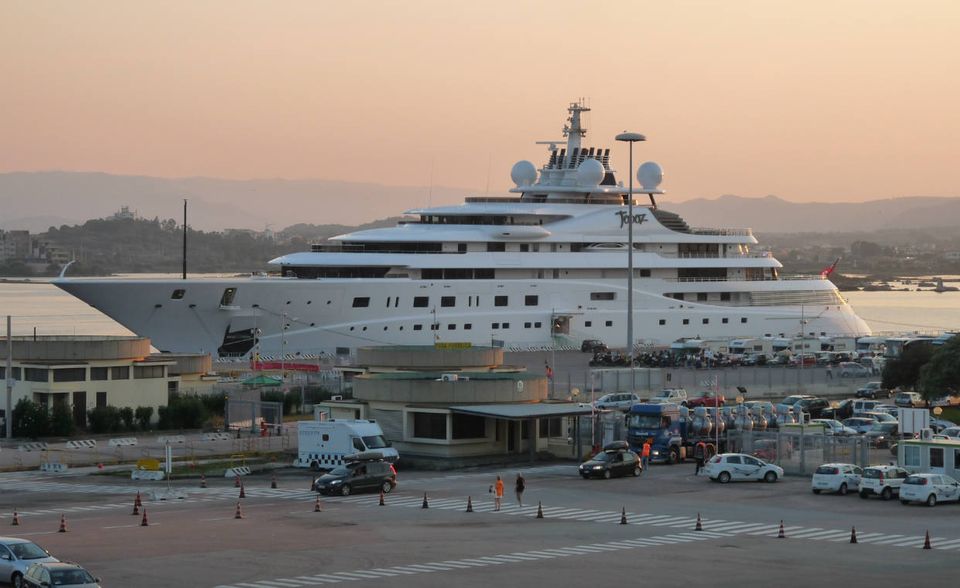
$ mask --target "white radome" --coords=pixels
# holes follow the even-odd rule
[[[511,180],[518,186],[529,186],[535,183],[537,178],[537,171],[535,166],[532,162],[525,160],[521,160],[514,164],[511,170]]]
[[[591,187],[599,185],[603,179],[606,172],[602,163],[595,159],[590,158],[583,161],[577,168],[577,182],[579,186]]]
[[[650,190],[651,191],[657,190],[663,179],[663,171],[659,164],[651,160],[640,165],[637,171],[637,179],[640,183],[644,191]]]

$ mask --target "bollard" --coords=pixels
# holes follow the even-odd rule
[[[314,512],[322,512],[322,507],[319,494],[318,494],[316,498],[314,510]]]
[[[625,507],[622,507],[621,519],[620,520],[620,525],[626,525],[628,524],[626,515],[625,511]]]
[[[146,508],[143,508],[143,512],[142,519],[140,525],[144,527],[149,525]]]
[[[61,514],[61,518],[58,532],[61,533],[66,533],[67,531],[67,526],[65,516],[64,514]]]
[[[466,510],[465,512],[470,513],[474,512],[473,509],[471,496],[468,496],[468,500]]]
[[[698,512],[696,521],[695,530],[696,531],[701,531],[703,530],[702,525],[700,513]]]
[[[785,538],[785,535],[783,521],[781,520],[780,522],[778,535],[777,537],[783,539],[781,538]]]
[[[20,517],[16,509],[14,509],[12,517],[12,520],[11,525],[14,526],[18,526],[21,524]]]
[[[236,505],[235,515],[234,518],[237,519],[243,519],[244,517],[242,513],[240,500],[238,501]]]
[[[539,519],[543,519],[544,517],[542,507],[542,502],[538,501],[538,507],[537,514],[535,518]]]
[[[385,506],[384,493],[381,489],[379,496],[379,506]]]
[[[925,536],[924,543],[922,549],[927,550],[928,550],[932,549],[929,532],[928,529],[925,534]]]
[[[421,509],[425,509],[429,508],[428,502],[427,495],[428,494],[424,493],[422,505]]]

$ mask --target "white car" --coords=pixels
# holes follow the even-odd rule
[[[923,473],[910,475],[903,483],[900,489],[900,502],[905,505],[911,502],[924,502],[928,506],[934,506],[939,502],[960,501],[960,482],[949,476],[940,474]]]
[[[845,495],[850,491],[859,491],[862,474],[862,469],[852,464],[840,463],[830,463],[819,466],[812,477],[812,490],[814,494],[819,494],[824,491],[835,492],[841,495]]]
[[[59,562],[56,558],[52,557],[48,552],[29,540],[10,537],[0,537],[0,582],[9,582],[14,588],[20,588],[23,584],[23,577],[29,567],[35,563]]]
[[[780,479],[784,474],[784,470],[776,465],[767,463],[750,455],[735,453],[727,453],[713,456],[705,466],[704,471],[710,479],[722,483],[745,480],[760,481],[772,483]]]
[[[857,363],[851,362],[843,362],[839,364],[839,377],[869,377],[873,375],[871,369]]]
[[[858,434],[858,431],[850,427],[845,426],[841,422],[834,419],[812,419],[810,424],[820,424],[824,425],[826,435],[845,436],[853,436]]]
[[[613,393],[602,396],[594,402],[594,406],[598,409],[611,409],[624,411],[628,411],[633,405],[642,402],[637,394],[633,393]]]
[[[899,494],[903,481],[910,475],[905,469],[891,465],[881,465],[877,466],[871,466],[864,469],[860,484],[859,496],[865,499],[873,495],[878,495],[885,500],[891,499],[894,494]]]

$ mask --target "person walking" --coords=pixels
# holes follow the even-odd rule
[[[522,508],[522,496],[525,490],[525,480],[522,473],[518,472],[515,484],[515,490],[518,506]]]
[[[704,442],[700,441],[701,442],[696,443],[694,450],[694,456],[696,463],[695,475],[699,475],[700,470],[704,467],[705,454],[706,450]]]
[[[504,484],[502,479],[500,475],[498,475],[495,483],[494,488],[495,511],[501,511],[501,505],[504,492]]]
[[[652,440],[648,438],[643,444],[641,454],[642,467],[645,471],[649,464],[649,460],[652,442]]]

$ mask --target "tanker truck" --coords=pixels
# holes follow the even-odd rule
[[[675,464],[687,457],[692,457],[697,442],[703,442],[706,448],[705,460],[717,451],[717,431],[714,427],[719,427],[720,452],[724,449],[726,425],[723,418],[718,419],[710,415],[717,409],[697,406],[692,412],[686,407],[669,404],[656,404],[640,403],[631,407],[625,418],[628,442],[632,450],[639,452],[646,440],[652,439],[650,458],[651,463],[662,463]]]

